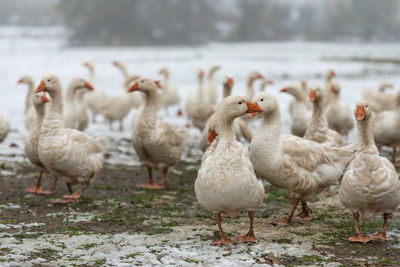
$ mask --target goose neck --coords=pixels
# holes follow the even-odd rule
[[[359,144],[358,151],[360,151],[365,149],[372,145],[375,145],[373,132],[372,130],[371,119],[367,118],[361,121],[357,121],[357,128],[358,132]]]

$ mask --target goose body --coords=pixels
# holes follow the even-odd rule
[[[157,111],[159,107],[160,95],[157,91],[157,86],[151,79],[145,78],[139,78],[127,92],[138,91],[143,93],[145,97],[145,103],[143,107],[139,109],[135,124],[133,130],[132,143],[138,157],[148,166],[149,174],[149,184],[137,185],[140,187],[149,187],[155,189],[163,189],[166,176],[169,168],[178,163],[181,157],[183,147],[186,141],[187,135],[187,128],[174,129],[171,125],[161,120],[157,115]],[[153,184],[151,173],[152,168],[162,171],[162,179],[159,185]]]
[[[365,100],[367,100],[371,109],[372,110],[377,113],[387,110],[394,110],[396,107],[396,95],[392,93],[388,93],[387,94],[386,89],[395,87],[391,84],[386,82],[384,82],[379,86],[378,90],[369,90],[364,92],[363,96]]]
[[[63,118],[63,110],[62,91],[61,86],[57,77],[53,75],[47,75],[42,80],[35,92],[47,91],[51,98],[48,108],[45,113],[40,132],[38,148],[39,158],[48,171],[54,176],[62,178],[69,186],[73,184],[79,184],[82,186],[73,194],[64,196],[67,202],[80,197],[81,193],[85,190],[101,171],[104,163],[105,138],[94,138],[84,133],[77,130],[65,128]]]
[[[347,104],[343,103],[340,99],[340,90],[341,90],[340,86],[337,82],[333,82],[331,86],[330,94],[333,94],[333,98],[327,109],[327,119],[329,128],[334,130],[342,135],[346,135],[353,129],[354,125],[352,113],[350,108]]]
[[[359,139],[359,144],[356,155],[344,175],[339,192],[339,196],[341,201],[344,206],[352,211],[355,220],[357,236],[351,237],[348,239],[353,242],[367,242],[375,238],[386,239],[386,224],[389,216],[400,204],[400,182],[395,169],[391,163],[385,158],[380,156],[374,142],[373,134],[372,111],[368,108],[368,104],[365,100],[361,100],[357,104],[355,112]],[[359,230],[359,215],[364,220],[369,221],[374,217],[376,213],[383,213],[384,219],[384,226],[381,231],[368,237],[363,235]]]
[[[207,102],[212,105],[216,105],[218,100],[217,85],[215,80],[214,77],[215,72],[222,68],[221,67],[217,65],[211,67],[208,73],[208,79],[206,89],[207,87]]]
[[[32,97],[34,90],[34,82],[31,76],[27,75],[25,75],[18,80],[18,84],[27,84],[28,86],[28,90],[25,101],[25,111],[24,109],[25,117],[25,128],[30,132],[34,126],[36,121],[36,113],[34,108],[32,104]]]
[[[262,182],[256,178],[253,167],[250,161],[247,148],[237,141],[233,129],[233,120],[238,117],[244,115],[248,109],[244,97],[232,96],[225,99],[220,105],[216,114],[218,137],[218,142],[213,142],[211,148],[204,154],[195,184],[195,190],[198,202],[212,212],[217,215],[217,220],[220,226],[220,213],[224,212],[233,217],[237,216],[241,210],[245,209],[249,212],[249,216],[262,203],[264,196],[264,188]],[[227,240],[220,227],[220,239],[212,244],[218,244]]]
[[[262,109],[261,113],[262,119],[261,125],[254,135],[250,144],[250,158],[258,177],[262,177],[276,187],[286,189],[290,194],[293,199],[293,203],[292,210],[289,216],[282,224],[289,224],[296,208],[297,204],[302,201],[303,211],[299,216],[310,220],[310,210],[305,203],[314,198],[327,187],[337,182],[343,173],[345,168],[354,156],[354,149],[352,146],[340,148],[336,148],[325,146],[321,144],[292,135],[281,135],[281,120],[278,102],[276,101],[274,97],[266,93],[260,93],[254,97],[253,102],[258,104]]]
[[[8,120],[1,114],[0,115],[0,143],[4,141],[8,134],[10,130],[10,124]]]

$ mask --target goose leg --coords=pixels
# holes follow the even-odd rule
[[[293,199],[291,212],[290,213],[288,217],[286,217],[286,219],[284,221],[280,222],[273,222],[270,224],[277,225],[283,225],[285,226],[290,224],[291,222],[292,216],[293,218],[294,213],[299,202],[299,200],[295,199]]]
[[[67,187],[69,193],[72,194],[73,193],[71,185],[72,184],[66,183]]]
[[[397,150],[395,145],[391,147],[393,148],[392,158],[392,162],[395,167],[396,167],[396,158]]]
[[[26,192],[31,193],[39,193],[37,192],[41,191],[41,180],[43,173],[42,171],[41,171],[35,185],[34,185],[30,187],[25,189]]]
[[[250,221],[250,225],[248,233],[238,238],[238,242],[240,243],[249,242],[257,242],[256,238],[254,234],[253,227],[254,211],[249,211],[248,214]]]
[[[160,185],[154,184],[154,182],[152,178],[152,168],[149,166],[147,166],[148,172],[148,183],[146,184],[137,184],[136,187],[139,188],[143,188],[158,189],[163,189],[164,187],[164,186],[161,188]]]
[[[313,218],[311,216],[312,210],[306,205],[308,204],[304,201],[301,201],[302,207],[302,212],[294,216],[294,218],[297,218],[309,221]]]
[[[216,214],[215,213],[215,217],[217,221],[219,230],[219,238],[211,243],[211,245],[217,245],[230,244],[234,244],[235,242],[225,235],[223,231],[221,221],[221,217],[220,213]]]
[[[54,177],[54,179],[53,184],[49,190],[39,191],[38,194],[49,195],[54,193],[57,183],[58,177]]]
[[[356,213],[353,213],[353,217],[355,222],[355,226],[357,235],[355,236],[350,237],[347,239],[351,242],[366,243],[372,240],[372,238],[366,236],[361,233],[359,229],[359,216],[358,212],[354,212]]]
[[[389,217],[389,214],[385,213],[383,214],[384,222],[382,230],[374,234],[368,236],[371,237],[372,239],[376,239],[387,240],[386,231],[387,222]]]
[[[123,131],[123,120],[120,120],[119,123],[120,124],[119,127],[119,131]]]

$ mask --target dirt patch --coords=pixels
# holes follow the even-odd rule
[[[400,224],[398,212],[390,221],[388,229],[391,233],[389,242],[374,242],[367,244],[353,244],[347,241],[347,237],[355,233],[351,215],[342,207],[336,194],[338,187],[333,187],[331,195],[323,195],[309,205],[313,210],[313,220],[309,222],[295,220],[290,227],[271,226],[269,222],[287,214],[290,206],[286,192],[266,184],[266,195],[263,206],[256,214],[255,229],[259,242],[255,245],[240,245],[228,246],[216,249],[208,245],[215,238],[217,229],[213,217],[197,203],[193,188],[198,166],[181,162],[169,175],[166,189],[162,191],[145,190],[135,188],[134,184],[146,182],[147,177],[146,168],[121,165],[106,165],[99,177],[87,190],[79,201],[66,205],[52,204],[52,201],[67,193],[67,188],[60,180],[55,194],[51,196],[39,196],[25,193],[24,189],[32,185],[36,178],[38,172],[27,163],[6,162],[0,166],[1,175],[0,184],[2,190],[0,197],[0,232],[2,243],[0,250],[0,261],[9,262],[9,255],[17,253],[16,248],[21,249],[19,263],[30,262],[35,264],[67,262],[73,264],[81,262],[91,265],[115,264],[100,252],[105,251],[104,243],[116,239],[116,243],[120,242],[120,237],[131,237],[138,242],[119,258],[122,262],[139,264],[149,262],[156,264],[167,264],[171,258],[190,264],[224,264],[237,262],[256,264],[276,264],[284,266],[342,264],[346,266],[398,266],[400,262],[399,235]],[[240,217],[233,219],[223,219],[224,228],[229,236],[234,237],[247,232],[248,220],[244,212]],[[362,224],[362,232],[371,233],[380,230],[382,219],[377,217],[374,221]],[[66,251],[71,245],[83,251],[96,251],[100,256],[96,259]],[[47,175],[43,183],[44,188],[48,188],[53,180]],[[38,247],[22,248],[22,244],[49,244]],[[216,258],[210,259],[206,257],[212,250]],[[57,240],[59,236],[65,237],[64,243]],[[84,236],[84,242],[75,241]],[[205,248],[204,258],[199,256]],[[85,239],[95,238],[90,242]],[[8,242],[14,246],[7,246]]]

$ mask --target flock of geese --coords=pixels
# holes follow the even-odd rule
[[[400,143],[400,93],[394,94],[385,91],[391,84],[383,83],[378,90],[367,91],[353,109],[341,101],[341,86],[334,78],[336,73],[329,69],[325,77],[325,89],[317,85],[309,86],[304,79],[298,84],[289,85],[279,91],[293,95],[289,108],[292,119],[291,134],[281,134],[281,112],[277,99],[265,91],[265,87],[274,83],[255,70],[248,75],[246,96],[230,96],[235,81],[231,75],[226,75],[223,81],[223,101],[218,104],[217,84],[213,76],[221,67],[212,65],[207,76],[207,82],[204,87],[204,70],[198,71],[198,88],[190,94],[185,104],[187,119],[202,132],[199,144],[204,152],[195,185],[195,191],[198,201],[215,215],[219,229],[219,237],[212,245],[256,241],[253,228],[254,212],[263,202],[265,191],[261,178],[278,188],[287,189],[292,199],[292,207],[286,219],[272,224],[289,225],[293,218],[311,220],[311,209],[306,204],[334,184],[340,183],[339,197],[343,205],[353,212],[357,235],[348,238],[353,242],[367,242],[373,239],[386,239],[386,227],[389,215],[400,205],[400,183],[395,169],[397,148]],[[93,64],[87,62],[83,65],[89,69],[89,79],[76,78],[71,81],[64,92],[56,75],[45,75],[36,88],[30,76],[24,76],[17,82],[27,84],[29,88],[25,105],[25,125],[29,132],[25,142],[25,154],[40,173],[35,184],[25,191],[38,194],[50,194],[54,192],[59,177],[66,183],[69,193],[55,202],[66,203],[77,200],[103,168],[106,137],[94,138],[84,133],[89,121],[87,110],[91,110],[93,123],[98,115],[102,115],[112,128],[113,121],[120,121],[119,129],[123,131],[123,120],[133,108],[137,108],[132,123],[132,144],[137,155],[148,168],[148,183],[135,185],[141,188],[164,189],[168,170],[179,162],[187,137],[187,126],[174,127],[162,120],[158,113],[159,109],[180,104],[180,97],[177,89],[169,83],[169,69],[165,67],[158,72],[165,77],[162,82],[130,74],[121,62],[112,62],[121,71],[125,79],[122,95],[110,96],[96,86]],[[235,217],[243,210],[247,210],[250,221],[249,232],[234,241],[224,234],[221,222],[222,217]],[[359,231],[359,216],[368,221],[378,213],[383,213],[384,223],[381,231],[371,235],[365,235]],[[49,173],[55,178],[50,190],[42,190],[41,180],[43,173]],[[10,126],[4,116],[0,115],[0,142],[7,136]],[[350,144],[344,139],[356,122],[358,134],[358,143]],[[393,150],[392,162],[380,156],[378,150],[382,146],[390,146]],[[162,172],[161,180],[157,183],[153,180],[152,169]],[[259,93],[254,92],[255,80],[261,80]],[[297,205],[301,204],[302,210],[298,215],[294,215]],[[258,130],[250,131],[254,126],[253,120],[258,120]],[[72,192],[72,185],[80,185],[76,191]],[[184,114],[180,109],[177,116]]]

